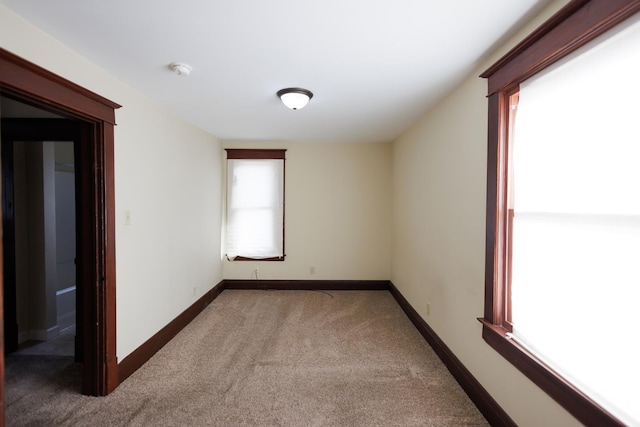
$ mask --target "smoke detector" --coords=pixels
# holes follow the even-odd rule
[[[170,69],[180,76],[187,76],[191,73],[192,69],[190,65],[182,63],[176,62],[172,62],[169,66]]]

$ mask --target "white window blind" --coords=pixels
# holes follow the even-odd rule
[[[283,257],[284,173],[284,159],[228,159],[227,164],[228,169],[227,212],[227,258],[232,259],[242,257],[261,259],[277,257]]]
[[[640,425],[640,409],[638,387],[640,383],[640,318],[637,314],[640,303],[640,19],[639,15],[609,34],[603,36],[521,85],[513,145],[514,209],[512,278],[512,316],[515,338],[604,407],[629,425]]]

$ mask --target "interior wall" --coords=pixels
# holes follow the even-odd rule
[[[255,279],[254,269],[258,269],[258,279],[333,280],[388,280],[390,273],[390,213],[391,143],[343,143],[317,144],[301,142],[276,143],[272,142],[226,142],[224,148],[286,148],[285,179],[285,247],[286,257],[284,262],[224,261],[224,278],[229,279]],[[223,165],[227,155],[223,154]]]
[[[484,288],[487,135],[487,83],[477,76],[568,1],[556,1],[482,65],[460,86],[393,144],[393,175],[392,204],[393,208],[392,281],[453,352],[515,421],[520,426],[560,425],[565,426],[580,425],[575,419],[484,342],[481,336],[481,325],[476,319],[483,316]]]
[[[55,212],[56,234],[56,290],[57,324],[60,331],[75,325],[76,317],[76,222],[74,150],[74,143],[70,141],[54,141],[55,169]]]
[[[75,323],[75,303],[72,299],[62,308],[58,294],[61,289],[75,285],[75,214],[73,172],[69,188],[60,189],[61,172],[56,165],[61,162],[73,165],[73,142],[27,142],[15,141],[14,146],[14,194],[16,247],[16,302],[18,329],[18,342],[22,343],[30,339],[43,341],[57,336],[60,330]],[[60,261],[61,254],[66,259],[63,266]],[[74,294],[64,296],[67,300]]]
[[[220,142],[213,136],[187,123],[13,13],[0,4],[0,47],[124,106],[116,111],[115,152],[117,355],[120,361],[138,347],[223,279],[220,250],[220,234],[222,189],[221,156]],[[181,84],[172,73],[167,72],[167,84]],[[131,220],[129,225],[124,225],[128,216]]]
[[[55,209],[56,239],[56,290],[60,291],[75,285],[76,268],[75,268],[76,246],[75,238],[76,234],[75,207],[75,179],[73,155],[73,142],[55,141],[54,145],[55,159]],[[62,154],[70,151],[71,155],[71,160]]]
[[[54,144],[50,142],[14,142],[15,218],[16,244],[16,303],[19,334],[19,343],[29,339],[44,341],[58,335],[56,297],[57,286],[56,273],[56,215],[54,169]]]

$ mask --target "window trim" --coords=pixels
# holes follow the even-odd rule
[[[226,148],[227,156],[227,160],[275,160],[283,160],[283,203],[282,244],[283,254],[281,257],[259,258],[236,256],[232,261],[284,261],[286,256],[285,245],[285,227],[286,203],[285,199],[286,181],[286,149],[236,149]],[[226,259],[230,261],[232,260],[225,254]],[[227,214],[225,207],[225,218]],[[228,191],[228,185],[226,191]]]
[[[487,177],[485,285],[484,317],[478,319],[483,325],[482,336],[487,343],[575,417],[586,425],[620,425],[624,424],[518,344],[507,338],[506,333],[511,331],[506,300],[509,291],[504,279],[505,274],[508,239],[506,232],[508,219],[507,196],[506,164],[508,156],[507,136],[509,120],[509,97],[518,91],[519,84],[640,11],[640,0],[573,0],[483,73],[479,76],[488,79],[488,144]]]

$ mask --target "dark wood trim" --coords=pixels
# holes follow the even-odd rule
[[[16,92],[21,99],[28,99],[43,107],[50,106],[52,111],[59,112],[59,106],[62,105],[79,117],[95,119],[115,124],[115,110],[122,106],[107,99],[45,69],[13,54],[4,49],[0,48],[0,68],[2,72],[0,79],[3,92],[8,93]]]
[[[636,0],[573,0],[563,8],[483,73],[481,77],[488,78],[488,95],[492,94],[518,84],[579,48],[633,15],[640,10],[640,3]]]
[[[591,0],[572,0],[541,25],[504,55],[495,63],[479,76],[483,78],[488,78],[492,75],[524,52],[560,24],[568,17],[575,13],[579,9]]]
[[[5,369],[4,346],[4,318],[3,301],[4,285],[3,274],[0,274],[0,427],[5,427],[5,389],[4,385],[5,381]],[[4,271],[3,260],[3,249],[4,245],[0,242],[0,272]],[[3,224],[2,209],[0,209],[0,224]],[[2,185],[0,185],[0,199],[1,201],[3,196],[2,193]],[[2,126],[0,122],[0,134]],[[0,177],[2,175],[2,170],[0,170]],[[0,169],[2,168],[1,161],[0,163]]]
[[[282,202],[283,206],[282,215],[282,255],[281,260],[284,261],[286,254],[286,181],[286,159],[283,158],[283,174]],[[283,156],[284,158],[285,153],[283,151]]]
[[[523,52],[556,27],[565,19],[591,0],[573,0],[567,4],[539,27],[514,47],[489,68],[479,76],[485,79],[489,77],[502,67],[507,64],[522,52]]]
[[[235,258],[231,259],[227,257],[227,260],[235,262],[236,261],[266,261],[281,262],[285,260],[285,255],[281,257],[259,258],[255,258],[240,256],[236,256]]]
[[[88,291],[82,300],[86,302],[84,323],[93,326],[87,334],[90,338],[83,343],[83,394],[106,395],[118,385],[115,379],[117,374],[115,317],[116,310],[115,291],[116,287],[115,264],[115,232],[113,220],[115,203],[114,195],[113,158],[115,110],[119,105],[110,101],[5,50],[0,48],[0,93],[66,117],[78,119],[86,125],[86,130],[81,133],[82,143],[81,162],[87,165],[81,173],[85,198],[81,204],[85,206],[84,212],[87,216],[80,224],[80,230],[86,237],[83,246],[77,248],[84,258],[85,272],[82,276]],[[84,378],[91,378],[85,384]],[[4,378],[0,378],[0,383],[4,383]]]
[[[620,421],[546,365],[526,350],[513,341],[506,338],[506,330],[483,320],[479,319],[483,324],[482,336],[487,343],[557,402],[572,413],[578,420],[586,426],[600,427],[609,426],[624,426],[625,424]]]
[[[224,150],[227,152],[227,159],[285,159],[286,149],[234,149],[228,148]]]
[[[494,266],[496,243],[497,204],[498,186],[498,150],[499,132],[501,128],[499,124],[500,117],[499,94],[491,94],[488,99],[488,142],[486,198],[487,198],[486,209],[486,224],[485,265],[485,296],[484,315],[489,321],[494,322],[494,296],[496,293],[494,287]]]
[[[124,381],[145,363],[165,345],[172,339],[213,301],[225,288],[225,282],[221,281],[209,291],[144,343],[121,361],[118,366],[118,374],[119,384]]]
[[[390,290],[390,282],[386,280],[246,280],[226,279],[224,281],[225,289],[249,289],[272,290],[383,290]]]
[[[76,250],[77,282],[83,285],[77,287],[77,315],[76,331],[81,341],[76,343],[76,347],[81,355],[82,393],[90,395],[103,395],[101,383],[102,374],[100,369],[96,369],[101,365],[97,349],[99,328],[98,315],[98,309],[95,305],[96,295],[99,288],[95,281],[99,274],[99,267],[96,263],[98,250],[93,244],[98,234],[94,227],[93,215],[97,208],[95,199],[94,160],[94,154],[95,148],[92,143],[96,134],[94,125],[83,126],[79,143],[74,144],[75,158],[76,211],[77,231]]]
[[[99,211],[104,215],[100,222],[102,226],[100,245],[104,251],[103,258],[104,262],[103,273],[105,278],[113,278],[113,283],[108,283],[104,280],[103,293],[99,300],[104,301],[102,320],[104,326],[102,330],[104,334],[98,347],[104,349],[106,369],[106,394],[111,393],[119,384],[118,363],[116,349],[116,330],[117,326],[116,303],[116,288],[115,284],[116,270],[116,252],[115,237],[116,233],[115,208],[115,154],[114,150],[115,140],[114,124],[104,121],[102,129],[102,138],[104,142],[100,156],[101,172],[100,182],[104,193],[100,201]]]
[[[409,303],[391,281],[389,284],[391,293],[405,313],[442,361],[481,412],[492,426],[504,426],[515,427],[516,424],[464,365]]]

